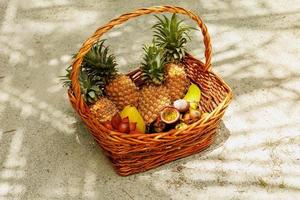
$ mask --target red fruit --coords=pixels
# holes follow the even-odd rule
[[[156,132],[162,132],[166,127],[166,123],[162,121],[160,117],[158,117],[154,123],[153,125],[155,133]]]
[[[112,125],[110,121],[105,121],[103,124],[107,129],[112,130],[113,130],[113,129]]]
[[[122,119],[122,122],[125,123],[129,123],[129,119],[130,118],[126,117]]]
[[[126,123],[123,122],[119,124],[118,131],[122,133],[129,133],[130,129],[128,121],[127,123],[125,122]]]
[[[132,131],[136,130],[136,127],[137,123],[135,122],[130,122],[129,127],[130,127],[130,131]]]
[[[112,118],[111,123],[112,127],[117,130],[118,130],[119,126],[122,121],[121,116],[120,117],[119,113],[116,113]]]

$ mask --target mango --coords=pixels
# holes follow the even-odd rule
[[[128,105],[120,112],[121,117],[123,118],[128,117],[130,123],[136,123],[136,128],[139,132],[144,133],[145,133],[146,129],[145,123],[141,115],[138,111],[136,107]]]
[[[199,87],[195,84],[192,83],[189,88],[187,93],[186,94],[184,98],[186,101],[190,103],[191,108],[196,109],[196,106],[197,108],[201,98],[201,91]]]

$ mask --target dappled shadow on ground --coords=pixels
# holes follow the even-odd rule
[[[10,0],[1,4],[0,59],[0,98],[0,199],[168,199],[231,198],[249,199],[255,195],[259,199],[273,198],[292,199],[299,196],[300,181],[299,113],[300,109],[299,38],[300,6],[295,3],[283,5],[270,1],[256,0],[251,3],[234,0],[220,1],[162,1],[166,4],[177,4],[193,10],[201,15],[207,24],[212,37],[213,53],[213,70],[217,73],[233,88],[234,100],[225,115],[215,142],[211,147],[202,153],[179,160],[144,173],[123,178],[116,175],[109,162],[96,145],[79,119],[75,118],[66,97],[66,91],[61,87],[58,76],[64,74],[64,69],[70,62],[71,54],[77,51],[84,40],[98,27],[117,15],[134,9],[155,4],[123,1],[47,1],[24,1]],[[153,21],[153,17],[142,17],[110,31],[104,36],[111,45],[111,49],[117,56],[121,71],[127,71],[139,65],[143,44],[151,41],[151,33],[149,28]],[[202,38],[199,31],[194,31],[193,36],[194,41],[189,47],[195,56],[203,58]]]

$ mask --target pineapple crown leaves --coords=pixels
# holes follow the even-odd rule
[[[147,83],[153,83],[159,85],[164,81],[164,70],[165,58],[163,50],[157,46],[154,40],[153,40],[152,44],[147,46],[145,45],[143,48],[144,52],[144,56],[143,60],[144,60],[141,67],[142,73],[142,80],[146,82]]]
[[[79,76],[79,81],[81,92],[83,98],[86,103],[91,104],[95,102],[101,96],[103,96],[103,89],[97,85],[95,83],[88,75],[87,72],[82,70],[82,67]],[[66,87],[70,87],[71,85],[71,64],[66,70],[66,74],[65,76],[61,76],[61,80],[63,81],[63,85]]]
[[[92,48],[87,54],[84,58],[80,70],[79,77],[79,81],[81,92],[83,98],[86,103],[91,104],[97,101],[99,97],[104,96],[104,88],[106,83],[117,74],[115,57],[112,55],[108,55],[108,51],[109,51],[108,47],[103,47],[104,39],[95,44]],[[60,76],[64,86],[69,87],[72,85],[71,78],[72,65],[67,67],[65,76]],[[77,57],[74,53],[73,58]]]
[[[104,44],[105,40],[101,40],[96,43],[93,46],[90,50],[85,56],[83,60],[83,67],[86,71],[89,77],[92,77],[93,80],[97,85],[101,86],[105,85],[112,79],[116,76],[118,72],[116,68],[117,64],[115,56],[113,54],[109,54],[109,47],[104,46]]]
[[[71,70],[72,70],[71,66],[72,65],[68,66],[66,70],[65,69],[66,73],[64,76],[60,76],[60,80],[63,82],[63,86],[66,87],[70,87],[71,85]]]
[[[97,101],[100,96],[103,96],[103,92],[101,88],[99,86],[95,85],[94,81],[89,77],[86,71],[81,71],[79,79],[80,83],[80,87],[82,96],[85,102],[86,102],[89,104],[91,104]]]
[[[71,77],[72,65],[69,65],[65,71],[66,71],[66,74],[63,76],[59,76],[61,81],[63,82],[63,86],[66,87],[70,87],[71,85]],[[73,60],[75,58],[77,54],[73,54],[72,56]]]
[[[157,42],[158,46],[164,49],[166,58],[166,61],[181,61],[182,59],[185,55],[186,48],[185,47],[187,42],[191,39],[189,35],[189,31],[194,28],[188,26],[183,23],[184,20],[178,20],[176,14],[173,14],[171,18],[172,19],[170,19],[164,15],[163,16],[162,18],[155,16],[158,20],[158,22],[151,28],[154,29],[154,37]]]

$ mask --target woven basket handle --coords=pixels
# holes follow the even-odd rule
[[[72,83],[72,88],[74,93],[76,97],[82,100],[80,91],[80,87],[78,79],[80,68],[83,58],[88,52],[91,48],[94,43],[97,42],[100,37],[115,26],[121,24],[126,21],[132,18],[135,18],[139,16],[154,13],[160,13],[164,12],[177,13],[183,14],[188,16],[195,21],[196,21],[202,32],[204,38],[205,54],[205,61],[204,69],[205,71],[210,70],[211,66],[211,55],[212,57],[210,38],[207,28],[200,18],[192,12],[180,7],[170,6],[157,6],[153,7],[147,8],[142,8],[137,10],[120,16],[112,20],[107,24],[97,29],[93,35],[85,41],[73,62],[72,69],[71,77]],[[79,106],[83,106],[83,101],[78,101]]]

